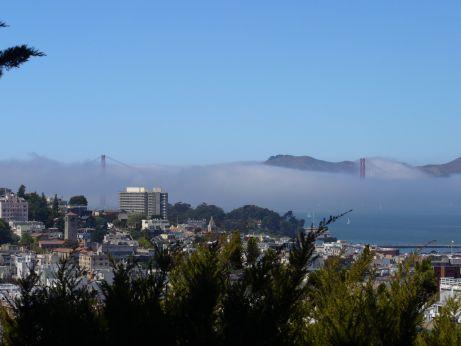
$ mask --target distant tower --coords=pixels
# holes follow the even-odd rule
[[[217,229],[216,225],[212,216],[211,216],[208,226],[208,232],[211,232],[209,233],[216,231]]]
[[[100,158],[101,169],[102,181],[101,187],[102,187],[101,191],[101,195],[100,199],[101,209],[105,210],[106,200],[106,155],[104,154],[102,154]]]
[[[360,161],[360,176],[361,178],[365,178],[366,176],[366,169],[365,158],[361,158]]]
[[[71,212],[70,212],[65,215],[65,226],[64,239],[67,240],[75,242],[77,241],[78,216],[77,215]]]

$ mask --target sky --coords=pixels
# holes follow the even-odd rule
[[[0,81],[0,113],[2,146],[0,160],[26,158],[32,153],[63,162],[91,160],[104,153],[121,161],[136,164],[197,165],[241,161],[261,161],[274,154],[309,155],[328,160],[356,159],[360,157],[387,157],[415,164],[446,162],[461,155],[461,97],[461,3],[457,1],[214,1],[83,0],[74,2],[53,0],[29,1],[0,2],[0,18],[11,26],[0,31],[0,49],[17,44],[27,43],[45,52],[47,57],[34,59],[18,70],[7,72]]]

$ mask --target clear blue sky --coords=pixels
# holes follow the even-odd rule
[[[11,26],[0,31],[0,48],[20,43],[28,43],[46,52],[47,57],[33,60],[19,70],[6,73],[0,81],[1,159],[26,156],[32,152],[62,161],[91,159],[103,152],[128,163],[198,164],[246,160],[260,160],[277,153],[306,154],[330,160],[353,159],[363,156],[384,156],[412,162],[441,162],[461,155],[461,1],[206,1],[90,0],[74,1],[50,0],[32,1],[16,0],[0,4],[0,18]]]

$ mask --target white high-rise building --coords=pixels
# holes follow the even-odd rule
[[[129,187],[124,191],[120,193],[120,209],[129,213],[141,214],[149,218],[155,216],[159,216],[164,219],[167,219],[168,193],[159,188],[155,188],[150,191],[143,187]]]
[[[0,197],[0,218],[8,222],[13,221],[28,221],[28,203],[22,198],[18,197],[13,193],[8,193]]]

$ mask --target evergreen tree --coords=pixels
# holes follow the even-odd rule
[[[25,197],[26,187],[23,185],[21,185],[18,190],[17,195],[18,197],[23,198]]]
[[[459,343],[461,330],[456,320],[459,316],[459,303],[449,303],[435,321],[433,330],[423,330],[423,312],[432,302],[436,289],[434,273],[429,263],[414,256],[408,258],[388,284],[377,284],[373,263],[374,253],[367,248],[351,263],[340,257],[330,257],[322,269],[309,273],[308,269],[313,258],[315,240],[337,217],[332,217],[322,221],[314,231],[300,234],[287,256],[281,249],[270,249],[260,254],[255,241],[249,240],[244,254],[239,233],[222,238],[220,242],[208,242],[201,245],[192,254],[170,253],[156,246],[154,260],[145,271],[133,261],[114,263],[114,279],[112,283],[104,282],[101,287],[102,297],[97,297],[95,292],[81,282],[81,270],[68,264],[59,265],[54,286],[44,287],[39,284],[38,276],[32,268],[30,276],[20,282],[22,296],[14,302],[11,314],[3,310],[4,345],[96,344],[101,345],[128,344],[149,344],[154,340],[163,345],[450,345]]]
[[[5,345],[74,345],[100,345],[102,340],[100,329],[95,307],[96,292],[91,290],[86,286],[80,284],[81,277],[80,272],[68,259],[59,263],[55,276],[54,285],[45,287],[39,284],[39,277],[32,267],[31,274],[25,279],[19,280],[21,296],[12,303],[12,313],[13,317],[4,310],[3,317],[3,324],[4,330],[3,341]]]
[[[450,346],[461,345],[461,324],[458,322],[461,315],[461,302],[459,297],[455,297],[447,300],[444,306],[440,307],[439,315],[435,318],[433,328],[430,330],[423,332],[418,339],[418,345],[435,345],[440,346],[445,345]]]
[[[8,224],[2,219],[0,219],[0,245],[2,244],[9,243],[13,242],[14,236]]]
[[[260,253],[258,246],[257,241],[255,237],[250,237],[247,242],[246,257],[246,261],[247,265],[251,266],[255,264],[259,257]]]
[[[52,205],[52,209],[53,217],[55,217],[55,218],[59,216],[59,201],[57,195],[58,194],[55,194],[53,200]]]
[[[26,45],[18,45],[0,51],[0,79],[2,76],[5,69],[7,71],[11,69],[20,67],[24,63],[28,61],[32,57],[41,57],[45,55],[44,53],[37,50]],[[6,23],[0,21],[0,28],[4,28],[7,27]]]
[[[69,200],[69,205],[72,206],[87,206],[88,204],[88,202],[85,196],[81,195],[76,195],[78,196],[72,196]]]

